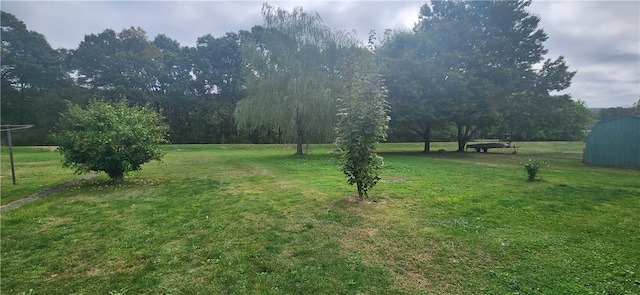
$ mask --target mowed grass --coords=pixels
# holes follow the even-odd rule
[[[1,214],[1,291],[6,294],[271,294],[640,294],[640,171],[581,165],[583,143],[551,143],[519,143],[519,152],[461,153],[449,152],[420,154],[421,144],[383,144],[380,149],[385,160],[381,181],[370,195],[371,201],[359,202],[326,146],[312,146],[305,157],[292,156],[295,150],[289,145],[168,145],[164,163],[150,162],[120,185],[111,184],[105,175]],[[11,193],[13,198],[27,197],[33,192],[54,184],[35,171],[56,162],[59,168],[45,171],[60,176],[55,182],[64,182],[70,172],[59,167],[60,155],[44,149],[21,148],[35,153],[23,161],[17,188],[8,188],[4,149],[2,157],[2,198]],[[528,158],[545,160],[550,163],[535,182],[528,182],[520,164]],[[455,150],[455,143],[434,143],[431,150]]]
[[[0,150],[0,205],[5,205],[9,203],[31,195],[54,187],[62,183],[78,178],[79,176],[74,174],[73,169],[61,169],[62,159],[56,147],[38,146],[40,147],[13,147],[15,179],[16,185],[13,185],[11,169],[10,155],[8,147],[3,146]]]

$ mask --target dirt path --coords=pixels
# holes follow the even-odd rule
[[[30,197],[18,200],[15,201],[3,206],[0,206],[0,213],[4,212],[22,205],[28,203],[57,192],[67,188],[67,187],[72,186],[87,180],[94,178],[97,174],[91,173],[93,174],[88,174],[82,177],[59,185],[53,188],[31,195]]]

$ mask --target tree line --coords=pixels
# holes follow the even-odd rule
[[[596,119],[603,120],[613,119],[619,117],[627,115],[640,115],[640,99],[630,107],[621,107],[603,108],[598,110],[597,113],[594,113]]]
[[[265,26],[258,38],[243,47],[242,56],[247,95],[237,106],[234,115],[240,127],[278,129],[283,136],[295,138],[297,144],[296,155],[303,155],[302,145],[310,134],[335,137],[334,152],[349,183],[356,185],[359,199],[364,199],[380,179],[378,172],[383,160],[375,152],[378,143],[385,139],[389,121],[386,89],[379,74],[372,52],[359,47],[354,37],[333,32],[323,25],[318,14],[297,8],[290,12],[264,4],[263,11]],[[68,102],[69,110],[63,113],[50,138],[64,157],[63,166],[75,168],[76,172],[103,171],[116,183],[123,181],[127,172],[141,170],[141,165],[152,160],[160,160],[165,153],[160,149],[159,144],[165,143],[169,127],[157,112],[147,107],[131,107],[125,98],[115,103],[92,100],[85,109]],[[333,132],[322,134],[332,114],[336,119]],[[147,88],[160,84],[147,79]],[[86,81],[101,77],[94,74],[93,78],[80,77]],[[334,114],[323,112],[334,110]]]
[[[530,1],[436,1],[421,6],[420,19],[412,31],[386,31],[382,37],[370,32],[368,44],[362,44],[354,35],[326,28],[318,14],[304,12],[301,7],[286,13],[265,3],[263,7],[264,24],[218,37],[207,35],[198,38],[194,47],[183,46],[162,33],[151,40],[142,28],[129,27],[117,32],[111,29],[87,35],[76,49],[52,49],[43,35],[27,29],[24,23],[9,13],[2,12],[2,124],[34,124],[34,129],[14,134],[14,143],[25,145],[50,145],[47,135],[68,106],[66,101],[83,106],[93,99],[116,101],[125,98],[131,103],[152,108],[160,112],[169,128],[169,141],[173,143],[265,143],[296,142],[299,150],[303,143],[326,142],[333,140],[339,100],[348,89],[341,81],[352,74],[354,60],[373,60],[368,65],[388,91],[390,125],[388,137],[389,141],[424,141],[426,152],[432,140],[457,140],[461,151],[468,141],[480,136],[516,140],[582,140],[589,112],[581,101],[552,93],[568,88],[574,74],[562,57],[545,60],[546,50],[543,45],[548,36],[538,27],[539,17],[526,12]],[[302,25],[290,26],[282,16],[299,17]]]

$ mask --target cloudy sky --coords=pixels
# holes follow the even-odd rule
[[[554,59],[562,54],[572,70],[578,71],[570,88],[565,91],[577,99],[585,101],[588,107],[629,107],[640,99],[640,1],[562,1],[534,0],[528,10],[541,17],[540,27],[544,29],[550,37],[544,46],[550,51],[548,57]],[[143,28],[151,39],[159,34],[164,34],[178,41],[182,46],[194,46],[198,37],[208,34],[218,37],[227,32],[249,30],[252,26],[262,24],[261,9],[263,1],[23,1],[9,1],[3,0],[0,4],[2,10],[13,14],[27,25],[28,29],[43,34],[54,48],[75,49],[87,34],[99,33],[108,28],[118,31],[132,26]],[[302,6],[305,10],[318,12],[327,26],[341,30],[356,31],[359,37],[365,39],[370,29],[375,29],[381,36],[385,29],[410,29],[416,21],[420,6],[426,1],[270,1],[272,5],[289,9],[295,6]]]

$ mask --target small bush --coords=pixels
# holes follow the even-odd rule
[[[112,104],[95,100],[90,102],[86,109],[70,103],[68,112],[61,114],[60,120],[55,130],[51,135],[51,139],[57,145],[60,152],[64,157],[63,166],[75,168],[77,173],[85,173],[91,171],[105,171],[114,182],[122,182],[125,172],[141,170],[141,165],[152,160],[160,160],[165,153],[158,146],[167,142],[165,138],[168,131],[168,126],[162,122],[162,117],[151,109],[144,107],[131,107],[124,99],[119,102]]]
[[[529,159],[522,164],[523,169],[527,172],[528,177],[528,181],[535,181],[537,175],[542,167],[547,167],[548,163],[545,161],[535,160]]]

